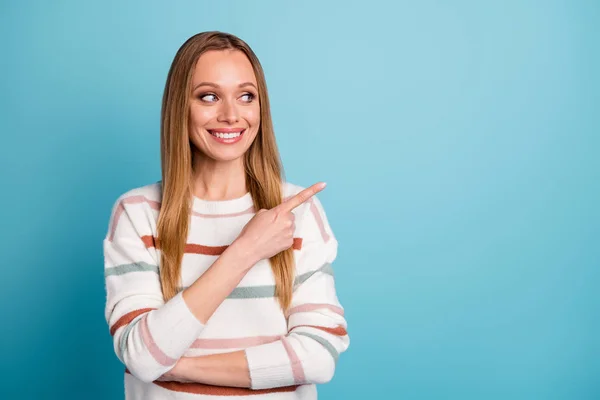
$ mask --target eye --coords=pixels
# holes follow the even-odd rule
[[[249,92],[244,94],[243,93],[242,97],[246,97],[248,99],[244,101],[246,102],[252,102],[255,98],[256,96],[252,93]]]
[[[211,102],[216,101],[216,97],[217,98],[215,94],[211,93],[204,93],[206,94],[201,94],[199,97],[200,100],[206,102]],[[207,98],[211,98],[209,97],[213,97],[215,100],[207,100]]]

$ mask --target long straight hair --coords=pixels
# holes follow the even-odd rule
[[[194,68],[199,57],[208,50],[239,50],[247,56],[253,68],[258,84],[258,98],[260,106],[260,125],[256,138],[244,155],[245,182],[253,200],[255,210],[273,208],[282,202],[283,169],[275,138],[265,77],[261,64],[252,49],[242,40],[231,34],[215,31],[198,33],[188,39],[178,50],[169,70],[162,101],[161,126],[162,202],[157,225],[161,254],[160,281],[165,302],[175,296],[180,288],[181,264],[188,235],[193,195],[193,151],[188,132],[191,87]],[[276,285],[275,294],[283,311],[291,304],[294,274],[293,248],[289,248],[269,258]]]

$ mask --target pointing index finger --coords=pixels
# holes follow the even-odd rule
[[[313,196],[324,189],[327,183],[323,182],[319,182],[303,190],[294,196],[281,203],[277,208],[282,211],[287,212],[291,211],[302,204],[308,200]]]

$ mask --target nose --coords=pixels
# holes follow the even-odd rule
[[[235,103],[231,101],[226,100],[222,102],[222,103],[218,118],[216,119],[220,122],[226,122],[230,124],[233,124],[239,121],[239,114]]]

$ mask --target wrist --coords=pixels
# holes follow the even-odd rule
[[[235,260],[235,265],[239,265],[242,270],[246,271],[252,268],[252,266],[260,260],[256,256],[252,250],[252,246],[248,242],[243,239],[238,238],[227,248],[226,252],[229,252]]]

